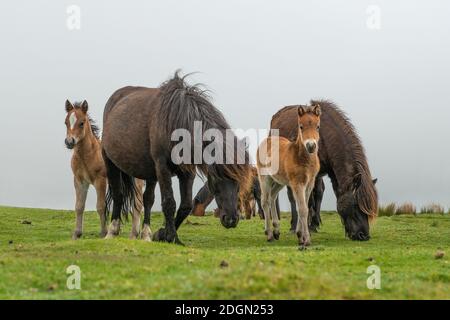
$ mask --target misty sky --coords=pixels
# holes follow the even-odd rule
[[[88,100],[92,116],[100,123],[105,102],[116,89],[126,85],[157,86],[179,68],[185,72],[200,71],[190,81],[206,83],[212,91],[215,104],[235,128],[268,128],[271,116],[283,105],[305,103],[312,98],[329,98],[345,110],[358,130],[367,152],[372,175],[377,178],[381,203],[412,201],[418,206],[434,201],[450,207],[450,19],[450,1],[330,1],[185,0],[119,1],[19,1],[1,2],[0,91],[1,95],[0,158],[0,205],[73,209],[74,194],[70,162],[71,152],[65,149],[64,101],[68,98],[72,100]],[[66,8],[74,4],[81,8],[81,30],[68,30]],[[376,5],[380,10],[380,29],[368,28],[367,21],[372,17],[368,5]],[[323,208],[335,209],[335,198],[327,178],[327,188]],[[94,192],[91,188],[87,208],[94,208]],[[283,190],[283,209],[288,208]],[[155,208],[160,209],[158,192]],[[195,192],[202,183],[197,179]]]

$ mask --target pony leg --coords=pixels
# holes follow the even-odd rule
[[[306,187],[300,184],[296,186],[293,186],[294,195],[296,199],[299,210],[299,213],[297,223],[296,231],[298,238],[299,244],[301,247],[303,249],[310,245],[311,242],[310,237],[308,225],[308,209],[306,199]]]
[[[174,242],[178,239],[177,235],[174,218],[176,208],[176,204],[173,193],[172,182],[172,173],[168,167],[166,163],[166,158],[156,160],[156,170],[158,182],[160,186],[161,194],[161,200],[162,208],[165,218],[165,227],[159,229],[152,239],[159,241]]]
[[[264,213],[262,208],[261,199],[261,191],[260,184],[259,180],[257,180],[254,185],[253,191],[253,195],[255,199],[258,209],[258,214],[262,220],[263,218],[264,220]]]
[[[143,195],[144,209],[144,217],[143,226],[142,230],[141,237],[144,241],[151,241],[152,239],[152,235],[150,227],[151,209],[154,203],[155,195],[154,191],[156,186],[156,180],[146,180],[146,184],[145,191]]]
[[[86,199],[88,191],[89,184],[80,181],[74,178],[74,183],[76,194],[76,202],[75,206],[76,218],[76,227],[74,233],[73,231],[72,239],[76,240],[82,236],[83,226],[83,217],[85,206]]]
[[[105,163],[107,174],[109,188],[108,192],[110,192],[113,203],[113,210],[111,216],[111,223],[109,226],[107,234],[104,239],[111,239],[119,235],[120,231],[120,215],[122,210],[123,200],[123,196],[121,188],[121,176],[120,169],[115,166],[107,157],[106,153],[103,150],[102,152]]]
[[[135,204],[132,209],[132,226],[130,235],[130,239],[136,239],[139,237],[140,229],[140,220],[143,204],[143,193],[144,181],[139,179],[135,179],[135,183],[136,193],[134,204]]]
[[[293,233],[297,232],[296,231],[297,222],[298,218],[298,214],[296,206],[296,200],[293,194],[293,193],[292,189],[288,186],[287,187],[287,193],[291,208],[291,226],[290,231]]]
[[[191,211],[193,207],[192,204],[192,192],[193,184],[195,176],[191,174],[178,174],[179,181],[180,199],[180,205],[177,211],[175,222],[175,226],[177,230]]]
[[[311,214],[310,221],[310,230],[317,232],[318,228],[320,227],[321,221],[320,213],[323,196],[325,190],[325,186],[322,177],[316,177],[315,183],[313,191],[309,201],[310,205],[310,216]]]
[[[100,220],[100,237],[105,237],[107,233],[106,218],[106,193],[107,183],[105,178],[102,178],[98,179],[93,183],[96,190],[97,198],[96,205],[96,209],[98,213]]]

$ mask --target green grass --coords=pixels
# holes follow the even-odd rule
[[[288,215],[283,215],[281,240],[273,243],[266,243],[262,220],[241,221],[236,229],[225,230],[215,217],[189,217],[190,224],[183,224],[178,235],[187,246],[128,240],[130,224],[126,225],[123,234],[116,240],[100,240],[97,235],[99,227],[97,214],[87,212],[83,239],[76,241],[69,240],[74,223],[74,214],[70,211],[0,207],[0,299],[183,299],[409,299],[450,298],[450,265],[449,261],[450,217],[441,215],[380,217],[374,226],[371,240],[367,242],[354,242],[345,238],[339,217],[334,213],[323,213],[324,224],[319,233],[312,235],[313,246],[305,251],[298,251],[295,237],[288,233]],[[66,285],[66,268],[73,263],[81,268],[81,290],[67,290]],[[369,290],[366,285],[367,267],[373,264],[381,268],[381,290]],[[153,232],[162,225],[162,214],[153,214]],[[439,249],[446,253],[441,259],[434,257]],[[226,261],[229,266],[221,267],[221,261]],[[22,224],[25,219],[32,224]]]

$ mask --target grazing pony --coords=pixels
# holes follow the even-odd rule
[[[257,160],[258,173],[261,187],[262,203],[265,216],[265,230],[268,241],[278,240],[280,235],[279,224],[275,201],[280,190],[286,185],[292,188],[299,210],[296,228],[299,244],[303,248],[311,244],[308,226],[308,200],[313,189],[317,173],[319,172],[320,166],[318,155],[319,131],[321,110],[319,105],[312,106],[297,106],[298,135],[296,141],[292,142],[285,138],[270,136],[262,142],[258,149]],[[272,231],[269,224],[272,217],[274,230]],[[272,168],[267,168],[268,163]]]
[[[246,219],[250,219],[256,215],[256,208],[258,204],[258,213],[261,219],[263,219],[264,215],[261,204],[261,193],[257,171],[256,167],[253,167],[252,170],[253,177],[253,181],[252,188],[246,192],[241,192],[239,195],[239,209],[242,217]]]
[[[107,234],[105,200],[107,185],[106,170],[101,152],[101,143],[98,135],[99,129],[88,113],[88,104],[86,100],[80,103],[72,103],[67,99],[65,105],[66,114],[65,123],[67,131],[66,133],[65,144],[67,148],[73,150],[71,165],[74,177],[74,185],[76,193],[76,202],[75,206],[76,218],[76,227],[72,237],[73,239],[77,239],[82,236],[83,226],[83,217],[88,190],[90,185],[94,186],[97,196],[97,201],[96,208],[99,215],[101,228],[100,234],[101,238]],[[135,238],[139,233],[140,208],[138,207],[133,213],[133,223],[131,237]],[[142,191],[143,183],[141,180],[138,185]]]
[[[238,138],[231,133],[229,125],[220,111],[213,106],[205,92],[198,85],[191,86],[176,72],[173,78],[164,83],[158,88],[134,87],[125,87],[118,90],[109,98],[104,110],[104,125],[102,150],[107,170],[109,189],[113,206],[108,236],[115,236],[118,232],[118,227],[122,214],[126,214],[128,208],[134,205],[134,197],[135,189],[132,177],[146,179],[146,188],[144,194],[144,227],[149,229],[151,208],[154,202],[154,191],[156,183],[160,184],[162,209],[165,217],[165,226],[157,231],[154,235],[155,240],[181,244],[176,231],[192,209],[192,187],[197,169],[207,178],[209,191],[214,195],[221,212],[221,224],[228,229],[238,225],[237,199],[239,190],[251,187],[251,172],[246,149],[242,156],[238,149]],[[176,205],[172,185],[172,176],[178,176],[181,201],[175,218]],[[213,139],[206,137],[206,132],[220,133],[222,139]],[[221,156],[225,160],[225,153],[227,161],[204,161],[207,155],[209,159]],[[228,157],[231,152],[234,158]]]
[[[261,192],[256,168],[252,167],[253,182],[250,190],[243,192],[239,192],[238,203],[238,209],[241,214],[241,218],[249,219],[253,216],[255,216],[256,210],[255,203],[257,206],[258,215],[259,215],[261,219],[264,219],[264,214],[262,210],[261,201]],[[204,216],[207,207],[214,199],[214,195],[210,191],[207,182],[198,192],[194,198],[193,203],[193,208],[191,214],[195,216]],[[220,211],[216,210],[214,215],[219,216],[219,212]],[[277,207],[279,212],[278,198],[277,200]]]
[[[207,182],[199,191],[196,195],[193,200],[193,206],[191,214],[195,216],[204,216],[206,211],[207,206],[214,200],[214,196],[210,191],[208,187],[208,186]]]
[[[311,104],[320,104],[322,113],[321,120],[319,149],[320,169],[309,204],[311,219],[311,229],[317,229],[320,224],[320,207],[324,191],[323,176],[328,175],[331,181],[337,200],[337,210],[345,228],[345,233],[350,239],[363,241],[370,239],[370,222],[376,218],[378,209],[378,197],[375,185],[376,181],[372,177],[361,141],[354,127],[342,110],[330,101],[322,100],[318,101],[311,101]],[[278,111],[271,119],[271,129],[279,129],[279,135],[293,141],[297,140],[298,126],[296,119],[297,107],[293,106],[287,106]],[[294,196],[288,187],[288,193],[294,222],[297,215]]]

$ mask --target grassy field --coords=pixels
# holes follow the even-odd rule
[[[216,218],[210,216],[201,218],[189,217],[189,222],[181,226],[179,234],[186,247],[161,243],[128,240],[129,222],[119,239],[103,240],[98,238],[98,216],[91,212],[86,213],[85,232],[82,240],[72,241],[70,237],[74,222],[74,213],[70,211],[0,207],[0,299],[9,299],[183,299],[408,299],[450,299],[450,216],[437,215],[380,217],[373,229],[373,238],[368,242],[354,242],[345,238],[339,217],[334,213],[323,213],[324,224],[320,232],[312,236],[313,246],[305,251],[297,250],[295,237],[288,233],[288,218],[284,216],[280,241],[272,243],[265,242],[262,220],[240,221],[237,229],[225,230]],[[81,268],[81,290],[68,290],[66,268],[74,264]],[[374,264],[381,268],[381,290],[369,290],[366,284],[368,267]],[[153,232],[162,225],[162,214],[153,214]]]

